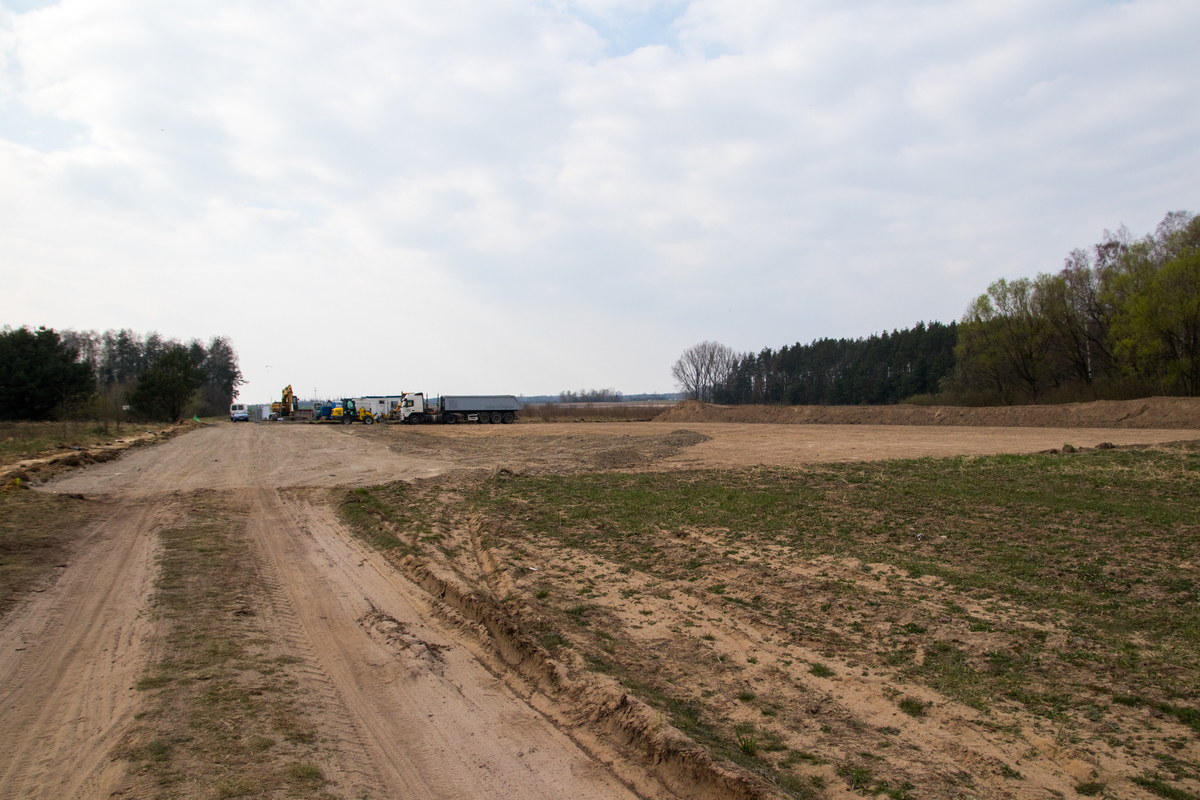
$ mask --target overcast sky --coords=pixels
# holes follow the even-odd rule
[[[1143,236],[1170,210],[1200,211],[1200,7],[1196,0],[940,2],[760,0],[592,0],[290,3],[0,0],[0,324],[100,330],[125,327],[182,339],[228,335],[239,352],[247,402],[268,401],[290,382],[301,396],[424,392],[535,394],[612,386],[627,393],[675,390],[669,367],[687,346],[712,339],[744,351],[957,319],[991,281],[1057,271],[1071,248],[1089,246],[1122,223]]]

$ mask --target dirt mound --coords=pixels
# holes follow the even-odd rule
[[[790,424],[834,424],[1009,427],[1184,429],[1200,429],[1200,398],[1155,397],[1128,401],[1103,401],[1058,405],[967,408],[963,407],[898,405],[884,406],[728,406],[704,404],[694,400],[683,401],[654,420],[673,424],[707,422]]]

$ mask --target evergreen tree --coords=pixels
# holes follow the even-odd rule
[[[205,380],[204,370],[195,361],[187,348],[176,346],[164,352],[153,365],[141,373],[133,390],[127,397],[130,406],[136,411],[152,419],[174,422],[178,420]]]
[[[55,411],[92,394],[95,388],[90,366],[78,361],[78,352],[65,344],[54,330],[41,327],[35,332],[23,327],[18,329],[0,331],[0,419],[44,420],[52,417]]]

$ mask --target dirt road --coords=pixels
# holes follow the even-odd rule
[[[104,797],[128,779],[111,753],[139,709],[135,685],[162,642],[146,611],[155,578],[156,532],[184,510],[186,493],[212,489],[249,508],[246,529],[268,599],[257,615],[305,665],[303,690],[314,698],[309,711],[333,754],[326,766],[334,794],[347,797],[676,797],[655,782],[636,778],[617,747],[570,737],[538,709],[540,703],[478,645],[449,610],[349,534],[313,487],[368,485],[437,475],[455,469],[567,472],[604,469],[675,469],[1045,450],[1052,447],[1163,442],[1197,438],[1195,430],[920,428],[853,426],[781,426],[693,423],[687,424],[407,427],[215,426],[72,473],[46,486],[49,491],[82,493],[111,505],[106,520],[81,533],[77,550],[52,588],[34,595],[0,623],[0,700],[5,731],[0,740],[0,797]]]
[[[111,749],[131,723],[138,706],[134,685],[142,674],[151,644],[152,627],[143,614],[154,579],[155,528],[160,510],[153,504],[133,500],[114,504],[111,518],[82,534],[77,555],[51,589],[34,594],[28,602],[17,607],[0,625],[0,696],[4,733],[0,738],[0,798],[104,797],[121,776],[110,758]]]
[[[248,530],[270,597],[269,607],[255,610],[264,625],[277,631],[306,666],[304,691],[316,698],[310,709],[321,735],[341,757],[327,771],[344,797],[477,797],[484,796],[634,798],[606,767],[561,733],[483,664],[429,596],[348,535],[327,507],[281,490],[284,485],[377,482],[425,474],[444,466],[399,459],[375,440],[335,429],[223,426],[205,429],[59,481],[51,490],[113,496],[109,520],[84,534],[74,558],[54,587],[16,610],[0,626],[0,694],[6,731],[0,739],[0,797],[106,797],[124,778],[110,756],[137,709],[136,685],[158,644],[144,610],[154,581],[155,529],[178,511],[180,492],[211,486],[250,506]]]

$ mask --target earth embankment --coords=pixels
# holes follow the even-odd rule
[[[691,400],[683,402],[656,418],[656,422],[684,423],[711,422],[799,424],[942,426],[1056,428],[1200,429],[1200,398],[1154,397],[1135,400],[1063,404],[986,407],[918,406],[914,405],[870,406],[772,406],[754,405],[732,406],[706,404]]]

